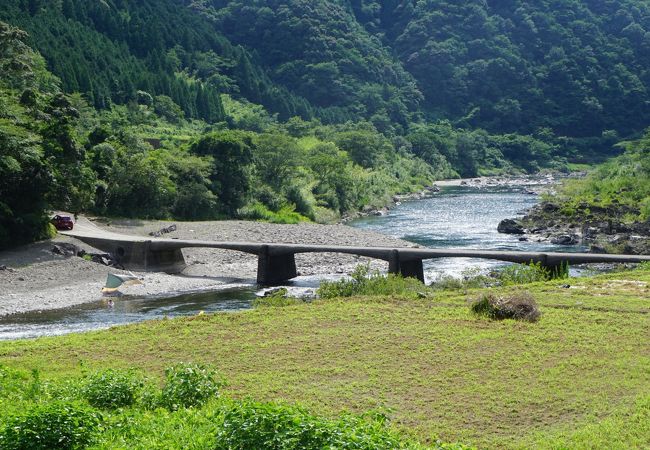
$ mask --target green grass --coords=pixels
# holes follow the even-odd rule
[[[230,314],[203,315],[184,319],[155,321],[97,332],[33,340],[0,343],[0,363],[21,370],[39,369],[42,378],[59,380],[80,375],[84,371],[137,366],[161,380],[165,368],[183,360],[216,366],[229,384],[222,390],[228,397],[299,403],[314,412],[334,418],[344,411],[359,413],[377,409],[387,411],[394,427],[426,444],[439,439],[487,448],[641,448],[650,446],[648,423],[650,401],[650,273],[647,269],[592,278],[566,280],[495,289],[495,293],[512,293],[524,289],[534,297],[543,315],[537,323],[489,320],[472,315],[468,302],[484,291],[477,290],[436,292],[434,297],[369,296],[327,300]]]

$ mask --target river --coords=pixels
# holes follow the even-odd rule
[[[521,241],[520,236],[497,233],[497,226],[501,220],[521,215],[527,209],[538,203],[538,197],[522,186],[450,186],[441,188],[441,192],[424,199],[404,202],[390,211],[388,215],[367,217],[353,221],[350,225],[375,231],[419,244],[424,247],[439,248],[447,247],[492,250],[534,251],[579,251],[580,247],[570,247],[530,241]],[[502,266],[507,263],[487,260],[459,258],[446,258],[425,261],[425,278],[428,283],[444,276],[458,276],[471,267],[483,271]]]
[[[404,202],[393,209],[386,216],[364,218],[351,222],[350,226],[373,230],[428,247],[446,247],[533,251],[572,251],[567,248],[544,243],[520,241],[518,236],[500,234],[495,230],[502,219],[516,216],[537,203],[538,197],[527,193],[524,188],[500,186],[485,187],[449,186],[429,198]],[[192,315],[214,312],[237,311],[250,308],[257,292],[256,285],[229,285],[216,292],[190,294],[168,298],[120,298],[111,305],[105,300],[66,309],[21,314],[0,318],[0,339],[18,339],[85,331],[153,319]],[[479,270],[488,270],[505,264],[501,262],[458,258],[425,261],[425,278],[429,282],[446,275],[459,276],[471,266]],[[300,291],[316,289],[319,281],[318,277],[300,277],[291,283],[290,287]]]

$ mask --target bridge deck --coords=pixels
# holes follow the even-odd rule
[[[181,249],[196,247],[225,249],[258,255],[258,281],[266,285],[285,281],[297,275],[294,255],[300,253],[317,253],[321,252],[351,254],[389,261],[389,272],[424,279],[422,261],[428,259],[455,257],[490,259],[518,263],[539,263],[548,268],[556,268],[562,264],[603,263],[636,263],[650,260],[649,255],[624,255],[580,253],[527,252],[447,248],[443,249],[415,248],[371,247],[248,242],[226,242],[154,238],[128,235],[110,232],[94,227],[80,227],[81,229],[61,233],[81,240],[95,247],[111,253],[126,267],[136,270],[179,272],[186,266]]]

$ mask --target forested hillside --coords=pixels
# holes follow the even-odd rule
[[[440,177],[497,174],[566,167],[566,161],[599,158],[617,153],[615,142],[638,137],[650,120],[650,6],[641,0],[583,1],[476,1],[258,0],[254,2],[215,0],[8,0],[1,2],[0,101],[0,216],[0,246],[32,239],[45,234],[46,211],[56,208],[133,217],[200,219],[235,217],[282,221],[313,220],[328,222],[359,209],[386,204],[394,194],[418,190]]]
[[[449,119],[458,126],[484,129],[495,134],[513,133],[570,139],[563,152],[610,151],[615,140],[638,134],[650,121],[650,4],[641,0],[561,0],[527,1],[369,0],[260,0],[252,3],[238,0],[144,0],[139,2],[71,0],[6,0],[0,10],[0,18],[29,32],[36,48],[44,55],[54,73],[61,78],[66,92],[85,92],[96,107],[107,107],[110,102],[124,103],[139,90],[171,97],[189,117],[199,117],[210,122],[224,119],[217,92],[239,96],[264,106],[284,120],[296,115],[306,119],[317,117],[328,123],[369,119],[382,132],[403,134],[413,121]]]
[[[634,0],[543,0],[539,1],[509,0],[503,1],[479,0],[459,2],[445,0],[363,1],[352,2],[356,14],[370,32],[383,38],[411,74],[416,78],[425,98],[424,109],[435,117],[465,118],[466,123],[493,131],[529,133],[541,128],[549,128],[558,135],[582,138],[600,136],[604,130],[614,130],[623,136],[637,132],[649,124],[650,49],[650,2]]]
[[[617,136],[624,137],[637,133],[650,123],[650,3],[638,0],[620,0],[604,2],[600,0],[486,1],[412,0],[288,1],[266,0],[253,3],[237,0],[200,0],[191,3],[216,21],[220,30],[234,42],[259,51],[262,63],[274,79],[318,105],[343,104],[371,116],[377,125],[385,117],[397,123],[415,107],[430,120],[449,119],[462,126],[479,127],[494,133],[551,134],[570,138],[578,151],[608,150]],[[380,89],[372,83],[392,83],[398,90]]]

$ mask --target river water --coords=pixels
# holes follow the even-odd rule
[[[538,197],[523,187],[501,186],[472,187],[464,186],[442,187],[441,192],[425,199],[405,202],[391,210],[387,216],[361,218],[353,222],[353,226],[378,232],[419,244],[424,247],[439,248],[456,248],[494,250],[568,252],[581,250],[581,247],[570,247],[530,241],[520,241],[520,236],[497,233],[497,226],[501,220],[522,215],[524,211],[538,203]],[[430,282],[444,276],[458,276],[470,268],[485,271],[503,266],[508,263],[488,260],[460,258],[443,258],[425,261],[425,280]]]
[[[500,234],[495,230],[502,219],[516,216],[537,203],[538,198],[517,187],[460,187],[443,187],[441,191],[429,198],[404,202],[390,211],[388,215],[379,217],[368,217],[351,222],[351,226],[372,230],[417,243],[422,246],[439,248],[444,247],[531,251],[571,251],[579,248],[559,247],[548,243],[520,242],[518,236]],[[118,298],[111,305],[105,300],[66,309],[22,314],[0,318],[0,339],[18,339],[85,331],[147,320],[215,312],[237,311],[250,308],[256,295],[257,285],[228,285],[216,292],[190,294],[165,298]],[[500,262],[459,258],[447,258],[425,261],[425,278],[429,282],[446,275],[459,276],[471,266],[479,270],[488,270],[505,264]],[[299,277],[290,284],[294,289],[307,290],[316,288],[320,279],[315,277]]]

